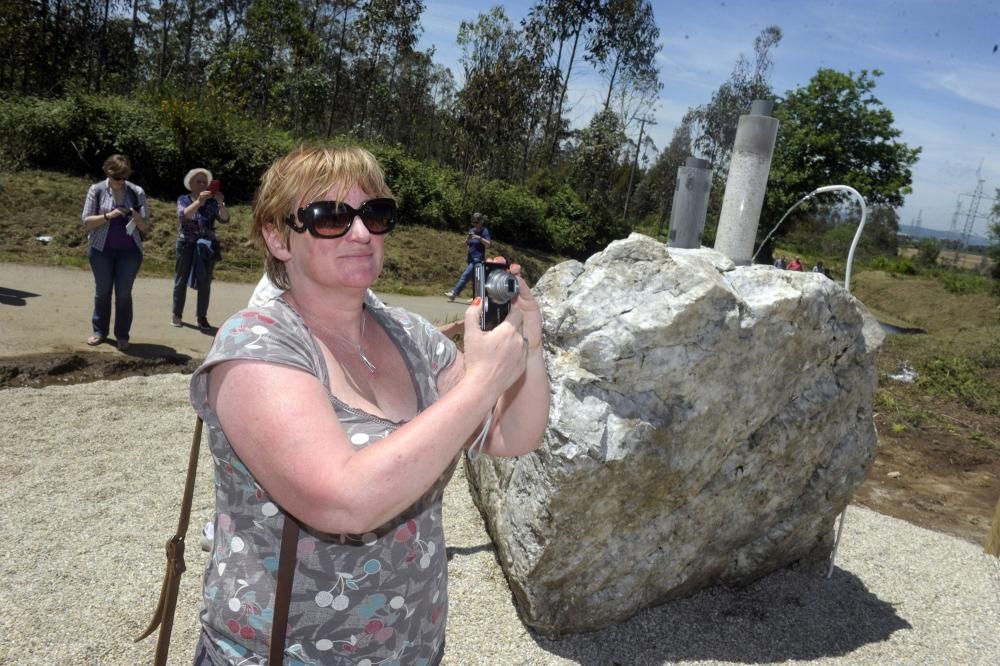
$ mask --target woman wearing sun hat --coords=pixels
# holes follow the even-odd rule
[[[198,327],[204,331],[211,330],[207,315],[214,264],[218,254],[218,245],[214,228],[215,222],[226,223],[230,222],[230,215],[225,206],[223,192],[211,187],[212,173],[207,169],[199,167],[189,171],[182,182],[189,193],[180,196],[177,201],[177,212],[180,222],[176,250],[175,279],[173,297],[172,326],[181,327],[187,287],[190,283],[197,291],[196,315]]]

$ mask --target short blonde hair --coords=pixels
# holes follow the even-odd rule
[[[132,170],[130,161],[128,157],[122,154],[114,154],[107,158],[103,164],[103,172],[108,177],[126,179],[131,176]]]
[[[296,213],[300,203],[318,200],[336,186],[336,198],[341,201],[355,184],[374,198],[395,198],[385,181],[384,173],[373,154],[358,146],[303,145],[296,150],[276,160],[264,174],[253,201],[250,239],[264,254],[267,275],[274,285],[281,289],[290,289],[290,285],[284,263],[271,254],[264,239],[264,225],[273,225],[283,243],[288,243],[291,232],[288,222]]]

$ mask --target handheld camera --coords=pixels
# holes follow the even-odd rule
[[[482,300],[482,312],[480,322],[480,327],[482,331],[492,330],[504,320],[509,313],[512,300],[518,295],[518,286],[516,277],[507,270],[508,266],[506,262],[479,262],[474,265],[474,294]]]
[[[212,179],[207,188],[207,189],[214,194],[220,190],[221,184],[218,179]]]

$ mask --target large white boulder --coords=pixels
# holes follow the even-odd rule
[[[677,250],[635,233],[582,263],[566,261],[547,272],[535,288],[545,319],[545,354],[553,390],[548,429],[538,452],[515,459],[477,458],[469,464],[469,479],[525,622],[548,635],[591,630],[622,620],[642,609],[717,583],[742,584],[799,560],[817,561],[830,553],[834,521],[865,477],[878,445],[872,417],[876,353],[884,336],[878,324],[848,292],[821,274],[790,272],[762,266],[738,267],[713,250]]]

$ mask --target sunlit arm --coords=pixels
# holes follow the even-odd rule
[[[547,422],[550,403],[550,389],[541,346],[529,351],[525,372],[501,397],[496,409],[492,429],[483,449],[487,454],[501,456],[517,456],[535,450],[541,442]]]
[[[256,361],[227,361],[212,369],[209,382],[209,402],[218,415],[229,443],[266,491],[279,504],[304,523],[322,532],[360,534],[377,528],[409,508],[439,478],[479,428],[500,393],[487,387],[499,385],[485,368],[464,377],[460,385],[384,439],[357,451],[350,443],[331,406],[325,389],[314,376],[297,369]]]

